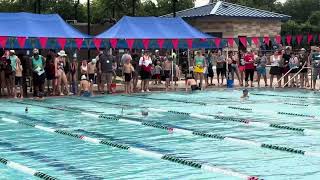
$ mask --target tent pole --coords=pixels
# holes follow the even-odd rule
[[[91,33],[91,26],[90,28],[91,24],[91,19],[90,4],[90,0],[87,0],[87,12],[88,16],[87,19],[88,17],[87,21],[88,25],[87,23],[87,34],[90,35]],[[88,61],[90,58],[90,49],[88,46]]]
[[[172,0],[173,2],[173,17],[176,17],[176,4],[177,0]]]
[[[187,65],[188,69],[189,75],[190,73],[190,51],[188,48],[187,52],[187,56],[188,66]]]
[[[171,65],[172,63],[171,72],[171,76],[172,90],[174,85],[173,80],[174,75],[173,74],[174,70],[173,72],[174,65],[173,67],[174,61],[173,52],[173,48],[171,51],[172,62]]]

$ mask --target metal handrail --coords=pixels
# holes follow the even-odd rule
[[[301,69],[296,73],[295,72],[294,76],[289,79],[288,82],[287,82],[282,86],[285,87],[288,83],[289,85],[289,82],[293,79],[304,69],[308,69],[311,67],[304,67],[306,66],[306,62]]]
[[[278,81],[272,84],[272,85],[274,88],[275,90],[275,87],[278,83],[282,81],[283,78],[284,80],[285,76],[286,76],[291,72],[292,68],[288,71],[288,72],[281,77]]]

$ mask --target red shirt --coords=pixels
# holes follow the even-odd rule
[[[246,54],[244,57],[244,61],[246,62],[245,67],[245,69],[254,69],[254,56],[251,54]]]

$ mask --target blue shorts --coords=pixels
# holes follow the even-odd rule
[[[266,68],[264,67],[260,67],[256,69],[258,74],[262,75],[266,75]]]

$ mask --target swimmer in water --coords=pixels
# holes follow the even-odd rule
[[[186,78],[186,83],[185,88],[186,86],[186,92],[188,92],[188,88],[191,88],[192,93],[193,92],[197,90],[201,90],[202,89],[198,86],[197,85],[196,81],[195,80],[192,76],[191,74],[188,74]]]
[[[242,94],[241,99],[248,99],[249,98],[248,91],[249,90],[245,89],[243,91],[243,96]]]
[[[28,107],[25,108],[25,113],[28,113]]]
[[[148,111],[142,110],[141,114],[146,117],[147,115],[148,117]]]
[[[80,88],[79,95],[81,96],[88,97],[92,96],[92,91],[91,86],[92,88],[91,84],[87,78],[86,75],[82,75],[81,78],[80,84]]]

